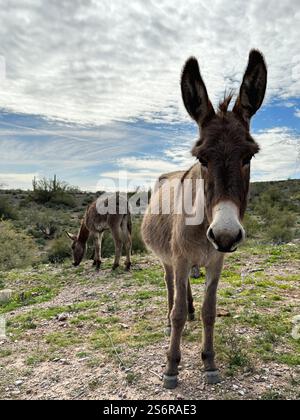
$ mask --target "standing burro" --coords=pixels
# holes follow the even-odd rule
[[[201,76],[197,59],[191,58],[187,61],[182,72],[181,85],[183,101],[189,114],[199,126],[200,137],[191,151],[197,162],[192,168],[184,172],[177,172],[163,176],[163,182],[158,184],[145,215],[142,226],[142,232],[145,243],[160,259],[164,267],[169,300],[168,326],[171,334],[170,345],[167,355],[167,366],[164,378],[164,387],[175,388],[178,383],[178,367],[181,360],[181,337],[187,318],[194,319],[194,309],[191,288],[189,282],[189,274],[192,266],[199,265],[206,268],[206,290],[202,312],[204,330],[202,356],[207,382],[211,384],[221,381],[215,361],[214,342],[214,327],[216,315],[216,293],[223,266],[224,257],[226,253],[234,252],[246,236],[242,223],[247,204],[250,175],[251,158],[259,152],[259,147],[250,134],[250,120],[261,106],[265,95],[267,79],[267,69],[262,53],[252,49],[237,99],[231,112],[229,108],[232,96],[226,97],[216,112],[209,99],[205,85]],[[184,196],[186,188],[191,189],[192,204],[196,213],[198,208],[203,208],[203,218],[191,224],[184,207],[182,213],[176,211],[178,202]],[[170,194],[166,196],[166,183],[171,182],[178,181],[176,190],[169,188]],[[169,204],[169,213],[162,208],[167,200]]]

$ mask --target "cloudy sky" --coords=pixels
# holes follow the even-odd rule
[[[33,176],[50,176],[55,174],[72,184],[91,190],[109,188],[111,182],[119,178],[124,185],[127,177],[131,186],[150,183],[161,173],[187,167],[191,164],[190,149],[197,136],[197,129],[189,119],[182,105],[179,82],[181,69],[186,59],[194,54],[198,59],[212,102],[216,105],[226,89],[238,90],[250,49],[257,48],[264,52],[269,70],[268,92],[265,104],[251,123],[254,136],[263,150],[254,162],[252,176],[255,181],[300,178],[300,13],[299,0],[253,0],[249,2],[242,0],[130,0],[53,0],[46,3],[41,0],[0,0],[0,183],[10,187],[30,188]]]

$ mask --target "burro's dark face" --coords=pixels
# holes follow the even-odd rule
[[[203,180],[204,178],[206,214],[210,224],[207,236],[218,251],[225,252],[234,252],[245,237],[245,231],[242,225],[242,221],[246,210],[250,179],[250,172],[251,160],[260,149],[252,138],[246,128],[233,113],[227,112],[222,115],[216,115],[202,131],[202,137],[193,149],[193,154],[201,164],[201,171]]]
[[[223,253],[234,252],[245,237],[245,232],[242,223],[247,204],[250,179],[250,167],[252,158],[258,153],[259,147],[250,134],[250,120],[261,105],[265,94],[267,74],[266,66],[262,54],[253,49],[250,54],[248,64],[241,87],[240,92],[232,111],[228,111],[231,97],[226,98],[219,108],[217,114],[214,110],[207,94],[206,88],[200,74],[198,63],[194,58],[189,59],[184,68],[181,81],[183,99],[188,112],[198,123],[200,130],[200,138],[194,147],[192,152],[201,164],[201,171],[205,186],[206,214],[210,224],[207,234],[207,238],[218,251]]]
[[[73,242],[72,247],[73,257],[74,261],[74,265],[75,267],[80,265],[84,256],[84,252],[85,250],[83,245],[77,240]]]
[[[75,267],[79,266],[83,259],[85,251],[85,245],[84,245],[78,240],[77,236],[67,233],[67,235],[72,242],[71,249],[72,247],[73,260],[74,260],[73,264]]]

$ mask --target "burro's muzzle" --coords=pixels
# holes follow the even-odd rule
[[[219,252],[228,253],[236,251],[239,244],[243,242],[245,238],[245,231],[240,222],[239,213],[240,213],[238,207],[232,201],[221,201],[214,207],[212,212],[213,220],[207,232],[207,238]]]

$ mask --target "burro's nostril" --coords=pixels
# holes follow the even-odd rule
[[[240,229],[239,233],[236,240],[236,244],[239,244],[244,238],[243,231]]]
[[[215,242],[216,240],[214,233],[212,228],[210,228],[208,234],[208,235],[211,240]]]
[[[218,250],[219,247],[217,243],[216,237],[213,231],[212,227],[210,227],[207,232],[207,236],[208,240],[209,240],[216,250]]]

